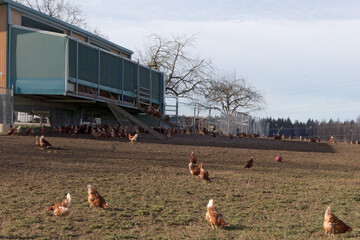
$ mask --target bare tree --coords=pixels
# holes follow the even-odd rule
[[[36,10],[43,13],[69,23],[76,26],[80,27],[84,27],[86,24],[86,19],[79,5],[72,2],[66,2],[63,0],[15,0],[20,3]]]
[[[252,87],[247,83],[245,79],[241,78],[237,78],[236,73],[225,73],[217,79],[210,81],[208,88],[204,90],[204,95],[208,103],[218,106],[221,111],[228,119],[228,128],[230,124],[230,117],[234,112],[240,108],[245,111],[251,111],[260,110],[265,107],[265,102],[262,96],[256,89]]]
[[[59,0],[14,0],[17,2],[34,9],[40,12],[61,20],[81,28],[87,29],[89,31],[101,37],[108,39],[108,37],[96,28],[90,28],[86,22],[86,18],[80,6],[71,1]]]
[[[141,62],[148,66],[160,71],[166,72],[167,76],[165,84],[166,90],[166,94],[172,96],[190,96],[206,85],[210,78],[212,70],[211,60],[201,58],[191,53],[195,50],[193,44],[195,40],[195,35],[187,36],[174,36],[170,39],[164,38],[157,34],[153,34],[148,37],[148,42],[145,44],[143,53],[139,53]]]

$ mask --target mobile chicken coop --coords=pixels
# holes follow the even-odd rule
[[[102,123],[116,121],[109,106],[118,107],[150,125],[155,121],[144,114],[144,109],[150,106],[157,108],[160,112],[164,112],[164,74],[132,60],[132,51],[77,27],[54,18],[10,0],[0,0],[0,88],[13,89],[14,97],[14,110],[19,111],[45,115],[49,117],[51,125],[58,126],[77,125],[84,121],[89,121],[100,117]]]

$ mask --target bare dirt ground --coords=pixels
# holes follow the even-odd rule
[[[0,136],[0,239],[327,239],[322,226],[323,217],[326,206],[330,205],[337,216],[353,227],[354,231],[331,239],[360,239],[360,145],[333,144],[283,140],[239,138],[231,140],[227,137],[179,135],[162,142],[149,135],[141,135],[136,143],[132,144],[126,139],[95,139],[84,136],[49,136],[45,137],[57,148],[45,150],[35,147],[35,136]],[[211,198],[223,214],[228,226],[213,230],[205,220],[206,206]],[[45,210],[46,206],[63,199],[68,191],[72,197],[72,212],[70,216],[56,217]],[[210,174],[211,184],[189,174],[188,165],[189,155],[193,150]],[[89,207],[86,187],[90,183],[105,197],[109,205],[109,209],[94,209]],[[252,155],[255,159],[253,169],[243,169],[244,164]],[[284,162],[279,164],[273,159],[280,154]]]

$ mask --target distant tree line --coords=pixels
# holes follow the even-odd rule
[[[355,141],[360,139],[360,121],[359,117],[356,123],[354,120],[341,122],[339,120],[335,121],[331,119],[328,122],[324,121],[318,122],[320,121],[310,119],[305,122],[301,122],[296,120],[294,123],[288,118],[287,119],[281,118],[276,119],[274,118],[267,118],[266,121],[270,136],[279,132],[280,135],[285,135],[286,139],[290,134],[294,138],[299,138],[300,136],[308,138],[311,137],[327,141],[332,135],[336,141]]]

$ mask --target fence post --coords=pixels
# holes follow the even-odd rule
[[[79,43],[77,39],[76,42],[76,95],[78,95],[78,87],[79,71]]]
[[[176,98],[176,112],[175,121],[176,123],[174,124],[178,125],[178,111],[179,103],[177,95]]]
[[[137,99],[136,107],[139,108],[140,106],[140,102],[139,104],[140,98],[140,70],[139,59],[137,62],[137,80],[136,78],[137,82],[137,95],[136,99]]]
[[[210,123],[211,115],[211,105],[209,108],[209,113],[208,120],[207,129],[209,130]]]
[[[193,130],[195,136],[196,127],[195,124],[196,126],[196,103],[194,103],[194,111],[193,126]]]
[[[10,125],[13,126],[14,122],[14,115],[13,117],[14,113],[14,85],[12,85],[12,87],[10,91],[11,92],[10,94],[10,98],[11,112],[10,110],[11,114],[11,118],[10,118],[11,120]]]
[[[124,98],[124,75],[125,77],[124,73],[124,69],[125,69],[124,65],[125,63],[124,58],[125,57],[121,56],[122,62],[121,77],[121,104],[123,104]]]
[[[227,126],[228,124],[227,129],[227,133],[230,134],[230,118],[231,114],[230,116],[228,111],[227,113]]]

